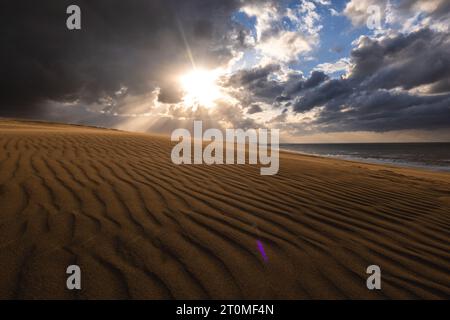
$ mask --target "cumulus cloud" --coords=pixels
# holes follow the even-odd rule
[[[329,5],[329,1],[314,1],[302,0],[296,5],[289,7],[280,6],[278,1],[253,1],[242,7],[240,10],[248,16],[256,19],[256,26],[255,24],[256,36],[255,49],[261,54],[265,63],[288,63],[296,60],[310,52],[319,44],[319,39],[318,34],[322,27],[320,23],[321,18],[317,11],[317,6],[321,5],[325,6]]]
[[[387,0],[350,0],[346,5],[344,9],[343,14],[347,16],[351,21],[353,25],[357,26],[361,26],[366,25],[367,21],[369,17],[368,9],[372,6],[376,6],[380,8],[380,13],[382,13],[381,20],[384,20],[384,15],[386,8],[387,4]]]
[[[362,81],[362,86],[368,88],[379,88],[390,89],[399,87],[407,90],[426,84],[430,85],[430,93],[445,92],[450,91],[450,87],[444,85],[450,77],[450,37],[449,33],[434,32],[429,29],[423,29],[406,35],[401,34],[374,39],[364,36],[359,39],[357,46],[352,53],[352,61],[354,65],[350,73],[350,77]]]
[[[280,70],[280,65],[272,64],[261,67],[261,66],[250,69],[244,69],[237,72],[231,76],[226,84],[232,91],[231,91],[238,100],[245,105],[256,103],[265,103],[273,106],[285,102],[291,101],[292,97],[307,89],[314,88],[329,78],[324,73],[319,71],[313,71],[309,78],[304,78],[302,74],[294,72],[289,73],[285,79],[279,80],[273,75]]]
[[[329,131],[354,131],[363,130],[377,132],[382,132],[395,130],[416,129],[422,129],[426,130],[433,129],[448,128],[450,115],[450,95],[446,94],[441,96],[419,96],[401,92],[382,90],[377,90],[372,92],[368,92],[358,91],[345,99],[342,97],[328,103],[326,105],[315,122],[316,126],[320,127],[322,132]]]
[[[298,124],[313,130],[325,132],[348,131],[372,131],[381,132],[395,130],[448,128],[450,116],[450,59],[448,53],[450,49],[450,37],[448,33],[434,31],[426,28],[408,34],[398,33],[374,37],[362,36],[355,42],[350,58],[344,58],[333,64],[321,64],[306,78],[300,73],[291,72],[283,79],[277,79],[274,75],[280,70],[280,66],[275,64],[239,71],[230,78],[228,85],[236,90],[234,97],[249,104],[265,103],[275,108],[288,107],[295,114],[308,114],[307,118],[299,119]],[[287,121],[288,116],[284,112],[267,122],[272,125]],[[337,71],[347,71],[341,78],[331,78],[327,75]]]
[[[343,14],[347,16],[355,26],[362,26],[366,24],[371,12],[368,12],[369,8],[376,6],[381,14],[381,21],[390,26],[399,28],[406,32],[414,31],[421,28],[428,27],[440,31],[448,31],[450,19],[450,2],[446,0],[400,0],[396,1],[382,0],[351,0],[346,5]]]
[[[293,107],[293,111],[302,113],[318,107],[323,107],[314,123],[322,130],[340,131],[357,130],[384,131],[398,129],[432,129],[448,127],[450,112],[450,89],[448,85],[450,61],[447,54],[450,50],[449,34],[424,29],[407,35],[400,34],[378,38],[361,37],[351,55],[351,69],[346,78],[332,79],[303,93],[297,97]],[[419,94],[413,89],[424,86],[428,86]]]
[[[343,71],[348,72],[351,66],[350,59],[348,58],[342,58],[337,61],[333,63],[323,63],[319,64],[314,68],[317,70],[322,71],[326,73],[331,74]]]
[[[272,79],[270,77],[273,73],[280,70],[280,66],[275,64],[272,64],[264,66],[257,67],[250,69],[246,69],[240,70],[231,76],[225,85],[232,90],[232,94],[246,107],[254,102],[261,102],[272,103],[276,97],[282,93],[284,89],[283,83]]]
[[[269,38],[264,41],[257,44],[256,48],[261,51],[265,59],[270,59],[273,61],[283,62],[285,63],[293,61],[302,53],[311,51],[312,47],[308,40],[301,36],[299,36],[297,32],[289,31],[283,31],[277,35]]]

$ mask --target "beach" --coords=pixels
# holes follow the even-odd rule
[[[173,144],[169,137],[79,126],[30,121],[0,120],[0,299],[39,299],[450,299],[450,173],[363,163],[281,152],[279,172],[273,176],[261,176],[258,165],[174,165],[170,157]],[[66,289],[66,268],[70,265],[80,265],[82,290]],[[371,265],[379,265],[382,275],[382,290],[368,290],[366,268]]]

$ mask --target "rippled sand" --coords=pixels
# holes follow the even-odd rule
[[[65,299],[108,298],[195,299],[199,298],[230,299],[390,298],[450,298],[450,174],[428,172],[282,153],[279,174],[275,176],[260,176],[258,166],[242,165],[212,166],[175,166],[170,159],[171,143],[168,138],[109,130],[45,123],[2,120],[0,128],[0,298],[61,298]],[[366,287],[366,267],[373,264],[380,265],[382,272],[382,291],[369,291]],[[66,266],[78,264],[82,271],[82,291],[66,290]],[[263,260],[258,240],[264,249],[268,261]]]

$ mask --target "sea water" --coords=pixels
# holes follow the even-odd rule
[[[439,171],[446,171],[450,172],[450,143],[352,143],[338,144],[280,144],[280,149],[306,154],[350,160],[372,163],[389,164],[407,167],[413,167],[422,168]]]

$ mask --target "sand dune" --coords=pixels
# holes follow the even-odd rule
[[[450,175],[282,153],[279,174],[275,176],[260,176],[258,167],[246,165],[216,166],[175,166],[170,159],[171,144],[169,138],[75,126],[4,120],[0,125],[0,298],[55,298],[70,299],[117,298],[194,299],[198,298],[231,299],[287,299],[450,298]],[[366,287],[366,267],[374,263],[382,268],[382,291],[369,291]],[[82,268],[82,291],[66,290],[66,266],[76,264]],[[258,249],[259,240],[268,256],[266,262]]]

